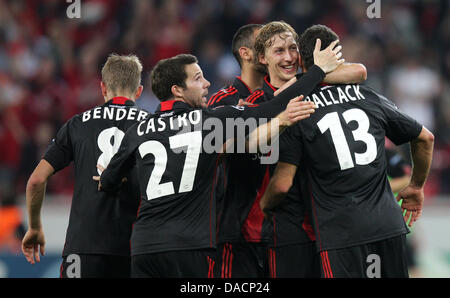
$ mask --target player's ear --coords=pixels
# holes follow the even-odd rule
[[[135,99],[138,99],[141,95],[143,90],[143,86],[141,85],[140,85],[137,90],[135,94]]]
[[[107,96],[107,89],[105,84],[101,81],[100,83],[102,95],[105,99],[109,98]]]
[[[247,61],[251,60],[250,53],[249,54],[249,49],[246,47],[240,47],[239,50],[239,54],[242,60],[246,60]]]
[[[264,54],[258,54],[258,59],[261,64],[266,65],[269,63],[267,61]]]
[[[183,88],[177,85],[173,85],[171,88],[171,91],[174,97],[183,98],[184,93],[182,92],[183,90]]]

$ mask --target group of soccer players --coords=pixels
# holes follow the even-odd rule
[[[299,36],[289,24],[281,21],[260,25],[251,24],[241,27],[232,40],[232,50],[241,68],[241,75],[207,100],[209,82],[204,78],[195,56],[184,54],[159,61],[150,74],[152,90],[162,102],[153,116],[135,106],[135,101],[142,93],[141,78],[142,67],[137,57],[111,55],[103,67],[101,89],[106,103],[75,116],[62,127],[28,181],[26,194],[29,222],[22,249],[28,261],[34,264],[44,252],[45,242],[40,215],[47,179],[57,171],[74,161],[76,181],[61,268],[61,277],[66,277],[74,253],[80,257],[80,277],[216,277],[223,278],[246,277],[367,277],[368,257],[376,254],[381,262],[380,277],[408,277],[405,256],[405,235],[409,232],[404,219],[411,217],[411,225],[422,213],[423,189],[431,163],[433,136],[426,128],[398,110],[394,104],[368,87],[357,85],[366,79],[365,66],[358,64],[344,64],[337,35],[326,26],[314,25]],[[397,145],[410,142],[414,164],[410,184],[396,196],[403,201],[400,208],[393,195],[386,175],[385,135]],[[227,120],[270,119],[251,131],[229,138]],[[271,152],[251,153],[250,147],[267,139],[275,146]],[[231,153],[229,141],[239,142],[244,138],[247,152]],[[280,149],[277,164],[265,164],[260,161]],[[204,147],[213,135],[211,144],[216,150]]]

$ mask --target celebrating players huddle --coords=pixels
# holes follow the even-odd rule
[[[45,241],[40,215],[47,179],[73,161],[75,165],[75,186],[61,269],[61,277],[176,277],[193,278],[372,277],[408,277],[405,252],[406,219],[411,218],[410,225],[420,217],[424,198],[423,189],[430,168],[434,137],[427,129],[400,111],[392,102],[368,87],[361,85],[367,75],[364,65],[343,62],[338,36],[326,26],[314,24],[299,36],[289,24],[279,21],[261,25],[252,24],[241,27],[232,40],[232,51],[241,68],[241,74],[229,85],[207,98],[210,83],[205,79],[195,56],[184,54],[159,61],[150,73],[152,90],[162,103],[152,115],[136,107],[135,102],[144,88],[140,85],[142,66],[136,56],[110,55],[102,70],[101,90],[105,103],[70,119],[60,130],[28,181],[26,195],[28,214],[28,230],[23,240],[22,250],[30,264],[40,260],[39,252],[44,255]],[[386,172],[385,136],[398,145],[410,142],[413,164],[410,184],[398,194],[399,206],[391,190]],[[80,265],[75,275],[68,269],[77,255]],[[373,273],[372,256],[376,256],[380,264]],[[278,157],[275,163],[267,163],[268,157]],[[270,151],[261,149],[263,144],[270,144]]]

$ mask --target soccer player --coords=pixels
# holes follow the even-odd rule
[[[222,178],[218,179],[220,188],[226,188],[225,198],[218,210],[218,248],[217,271],[216,276],[224,278],[249,277],[265,277],[267,268],[267,247],[271,232],[271,222],[264,219],[259,205],[260,199],[268,182],[270,166],[260,164],[260,154],[228,154],[221,160],[218,175]],[[266,66],[260,63],[254,47],[255,39],[262,25],[256,24],[250,24],[240,27],[232,39],[232,51],[241,68],[241,75],[234,80],[233,84],[223,88],[212,96],[207,104],[213,107],[239,104],[241,99],[254,102],[265,98],[264,90],[261,89],[266,71]],[[340,65],[338,69],[326,75],[325,81],[334,80],[350,72],[355,76],[360,76],[360,65]],[[273,98],[274,93],[271,89],[269,100]]]
[[[50,176],[69,165],[73,160],[75,167],[75,186],[65,244],[62,254],[61,277],[129,277],[131,263],[129,242],[131,234],[132,224],[136,217],[139,200],[139,189],[136,183],[136,170],[132,171],[120,191],[107,193],[97,191],[97,185],[91,178],[97,171],[97,163],[106,167],[119,146],[126,130],[134,124],[146,118],[149,114],[136,106],[135,101],[141,94],[143,87],[140,85],[142,66],[137,56],[121,56],[113,54],[109,56],[102,70],[101,92],[105,100],[105,104],[76,115],[63,125],[42,159],[28,180],[26,191],[26,198],[28,213],[28,230],[22,241],[22,250],[27,260],[32,264],[40,261],[39,250],[43,256],[45,249],[45,241],[40,212],[45,193],[46,184]],[[79,262],[79,271],[66,270],[74,261]],[[74,254],[79,256],[74,258]]]
[[[330,85],[318,87],[307,99],[315,102],[318,108],[312,116],[282,133],[280,142],[288,145],[280,148],[280,159],[276,171],[263,200],[267,209],[273,207],[287,192],[292,183],[299,184],[308,202],[311,211],[317,246],[321,257],[321,277],[408,277],[405,252],[405,235],[409,232],[405,221],[411,215],[410,225],[420,217],[424,198],[423,189],[431,164],[434,136],[424,127],[408,116],[399,111],[391,101],[367,87],[349,84],[347,85]],[[398,145],[410,141],[413,163],[412,177],[409,185],[399,193],[397,199],[403,199],[401,207],[397,204],[390,188],[386,172],[385,136]],[[305,72],[309,70],[315,39],[320,38],[323,48],[338,39],[337,35],[326,26],[316,25],[306,30],[300,37],[300,49],[302,68]],[[404,218],[401,210],[407,210]]]
[[[151,73],[152,90],[162,103],[156,115],[132,127],[126,134],[120,148],[108,167],[101,175],[99,187],[105,190],[114,189],[128,168],[137,163],[142,197],[138,216],[133,229],[131,240],[133,277],[213,277],[216,251],[216,214],[215,185],[217,181],[215,171],[220,150],[225,142],[227,119],[273,118],[281,113],[286,107],[290,99],[302,94],[307,94],[324,78],[324,73],[334,70],[340,63],[337,53],[330,48],[314,53],[316,63],[310,75],[304,77],[279,95],[273,102],[255,107],[225,106],[214,110],[206,109],[206,97],[210,83],[204,78],[195,56],[184,54],[159,61]],[[311,111],[312,105],[302,105],[305,118]]]
[[[272,222],[273,229],[269,244],[268,255],[269,273],[270,277],[320,277],[319,257],[315,250],[314,242],[315,238],[303,200],[298,189],[293,188],[285,201],[273,211]],[[255,49],[261,63],[266,66],[268,74],[264,79],[262,90],[263,96],[256,98],[247,98],[252,103],[260,103],[272,100],[275,94],[294,81],[299,67],[299,56],[298,36],[294,29],[287,23],[280,21],[275,21],[265,25],[260,29],[255,42]],[[364,65],[348,63],[340,66],[326,76],[325,81],[330,83],[341,82],[360,82],[366,79],[366,71]],[[272,165],[259,165],[260,181],[261,188],[258,192],[260,200],[276,167]],[[279,143],[282,149],[283,143]]]

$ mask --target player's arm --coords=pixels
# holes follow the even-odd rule
[[[28,229],[22,241],[22,251],[29,263],[34,264],[35,261],[40,262],[39,252],[44,256],[45,250],[45,239],[42,227],[41,216],[41,209],[45,194],[46,186],[48,179],[55,171],[52,165],[44,159],[42,159],[31,175],[27,183],[26,190],[26,204],[28,216]]]
[[[125,182],[124,178],[128,173],[130,169],[134,166],[135,162],[135,156],[134,154],[136,149],[135,142],[138,137],[136,131],[137,125],[133,125],[125,134],[125,135],[116,154],[112,158],[109,164],[105,170],[100,164],[96,166],[102,171],[101,176],[93,176],[93,180],[99,182],[98,189],[106,192],[111,191],[117,191],[121,186],[122,182]]]
[[[324,80],[324,82],[331,84],[340,84],[359,83],[364,82],[367,78],[367,72],[366,68],[363,64],[355,63],[344,63],[338,67],[333,71],[327,74]]]
[[[260,202],[260,206],[263,213],[266,218],[269,218],[271,210],[278,206],[282,202],[292,185],[297,170],[297,166],[289,163],[283,162],[279,162],[270,181],[264,194]]]
[[[313,102],[303,101],[303,96],[299,96],[291,100],[285,110],[270,121],[260,126],[249,135],[246,145],[247,152],[257,152],[260,148],[261,144],[270,146],[270,145],[286,128],[299,121],[308,118],[314,112],[316,107]]]
[[[423,188],[429,173],[432,159],[434,140],[434,135],[429,130],[422,126],[422,130],[417,138],[411,141],[411,152],[413,163],[411,180],[408,186],[397,195],[397,200],[403,200],[401,207],[402,209],[407,211],[405,215],[405,221],[407,221],[411,214],[411,219],[409,224],[411,227],[413,223],[418,220],[421,215],[424,198],[424,193]]]
[[[393,193],[397,193],[408,185],[410,181],[410,177],[408,174],[404,174],[406,175],[400,177],[392,178],[389,180],[390,186]]]

